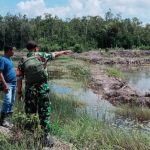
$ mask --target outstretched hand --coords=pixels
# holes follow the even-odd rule
[[[65,52],[64,50],[64,55],[71,54],[74,52],[70,50],[66,50]]]
[[[71,50],[63,50],[65,51],[61,51],[53,52],[54,56],[57,57],[64,55],[67,55],[73,53]]]

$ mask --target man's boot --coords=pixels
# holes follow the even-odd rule
[[[2,126],[8,128],[12,128],[13,126],[13,124],[11,124],[7,121],[6,120],[7,114],[5,113],[1,113],[0,122],[0,126]]]

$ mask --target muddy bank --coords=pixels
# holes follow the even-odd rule
[[[117,65],[117,64],[124,65],[141,65],[150,64],[150,51],[132,51],[126,50],[124,51],[112,51],[108,52],[100,51],[94,51],[86,52],[79,54],[77,53],[73,54],[73,57],[79,59],[86,60],[92,63],[96,64]]]
[[[111,51],[107,52],[101,51],[93,51],[81,53],[75,53],[71,56],[78,59],[86,60],[94,64],[99,64],[104,65],[102,64],[114,65],[118,65],[116,64],[125,65],[141,65],[150,64],[150,51],[141,51],[135,50],[137,51],[125,50],[122,50],[118,51]],[[14,60],[18,60],[23,57],[28,53],[26,52],[15,52],[14,56],[13,57]]]
[[[150,107],[150,94],[143,94],[138,92],[133,89],[125,82],[120,79],[112,77],[110,77],[106,75],[101,72],[94,69],[91,69],[91,79],[89,84],[90,88],[92,88],[95,93],[100,94],[102,95],[104,99],[106,99],[115,105],[116,104],[124,104],[128,103],[130,105],[138,105],[136,106],[142,105]]]
[[[126,82],[120,79],[113,77],[108,76],[98,69],[94,68],[96,67],[91,67],[91,77],[89,85],[93,90],[94,92],[102,95],[104,99],[106,99],[110,101],[110,102],[114,104],[123,103],[127,103],[131,105],[138,105],[148,106],[150,109],[150,94],[148,93],[143,94],[143,93],[138,92],[130,87]],[[80,54],[74,54],[74,58],[86,60],[92,63],[105,64],[117,64],[122,65],[126,64],[127,65],[131,65],[135,64],[136,65],[149,64],[150,62],[150,58],[147,57],[150,56],[150,52],[148,51],[141,51],[131,52],[127,51],[111,52],[109,57],[107,56],[106,58],[106,53],[105,53],[94,51],[91,52],[87,52]]]

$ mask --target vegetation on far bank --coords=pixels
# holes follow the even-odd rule
[[[9,13],[5,16],[0,16],[0,28],[1,26],[0,35],[0,50],[4,49],[2,48],[7,44],[14,46],[21,51],[27,51],[23,48],[25,48],[27,41],[32,39],[38,42],[40,47],[45,51],[52,51],[64,49],[71,49],[75,51],[75,52],[79,52],[86,51],[94,49],[105,49],[106,51],[110,48],[116,48],[133,49],[137,48],[139,49],[150,50],[150,24],[143,25],[141,21],[137,17],[131,18],[124,18],[119,14],[115,14],[110,10],[106,12],[104,17],[100,16],[84,16],[81,18],[75,18],[61,19],[56,16],[54,17],[50,14],[45,14],[44,19],[40,16],[38,16],[35,18],[29,18],[25,15],[13,15]]]

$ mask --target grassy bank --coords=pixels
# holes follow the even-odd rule
[[[125,117],[126,118],[130,118],[134,120],[145,121],[149,121],[150,119],[150,109],[146,107],[142,107],[141,105],[141,107],[133,106],[132,107],[127,105],[124,105],[120,106],[120,107],[116,109],[116,113],[120,115]]]
[[[75,108],[83,106],[78,101],[78,103],[73,100],[71,96],[65,97],[54,95],[52,95],[52,108],[53,108],[51,117],[51,121],[52,125],[50,133],[62,139],[68,143],[71,143],[77,147],[77,149],[86,148],[93,150],[102,150],[106,149],[115,150],[148,150],[150,147],[150,138],[149,134],[143,133],[137,130],[128,130],[120,129],[110,125],[108,125],[102,122],[95,120],[83,115],[77,115]],[[38,128],[36,128],[36,132],[32,135],[24,130],[21,131],[22,137],[14,140],[9,140],[2,136],[0,140],[1,146],[1,150],[23,150],[28,149],[33,150],[37,149],[39,140],[38,137],[40,134]],[[17,127],[23,129],[24,124],[20,121],[25,120],[23,112],[21,112],[21,105],[15,109],[16,113],[13,120]]]
[[[67,97],[69,98],[67,99],[64,98],[63,103],[67,103],[62,105],[62,100],[57,97],[55,97],[54,101],[51,103],[55,104],[54,114],[60,114],[58,119],[54,118],[53,117],[55,124],[53,128],[52,127],[52,132],[53,134],[62,138],[66,141],[69,142],[73,143],[77,148],[78,149],[83,148],[87,148],[91,150],[111,149],[126,150],[126,149],[131,150],[141,150],[148,149],[150,146],[150,142],[149,144],[150,139],[149,135],[136,130],[126,130],[117,128],[110,125],[108,125],[100,121],[95,120],[83,115],[79,116],[75,113],[74,108],[75,108],[82,105],[78,105],[75,103],[70,103],[71,101],[71,97]],[[62,123],[58,122],[58,120],[60,121],[61,119]],[[66,113],[61,113],[59,112],[65,112]],[[61,110],[62,106],[63,107],[62,111]],[[56,127],[57,124],[57,129]]]

